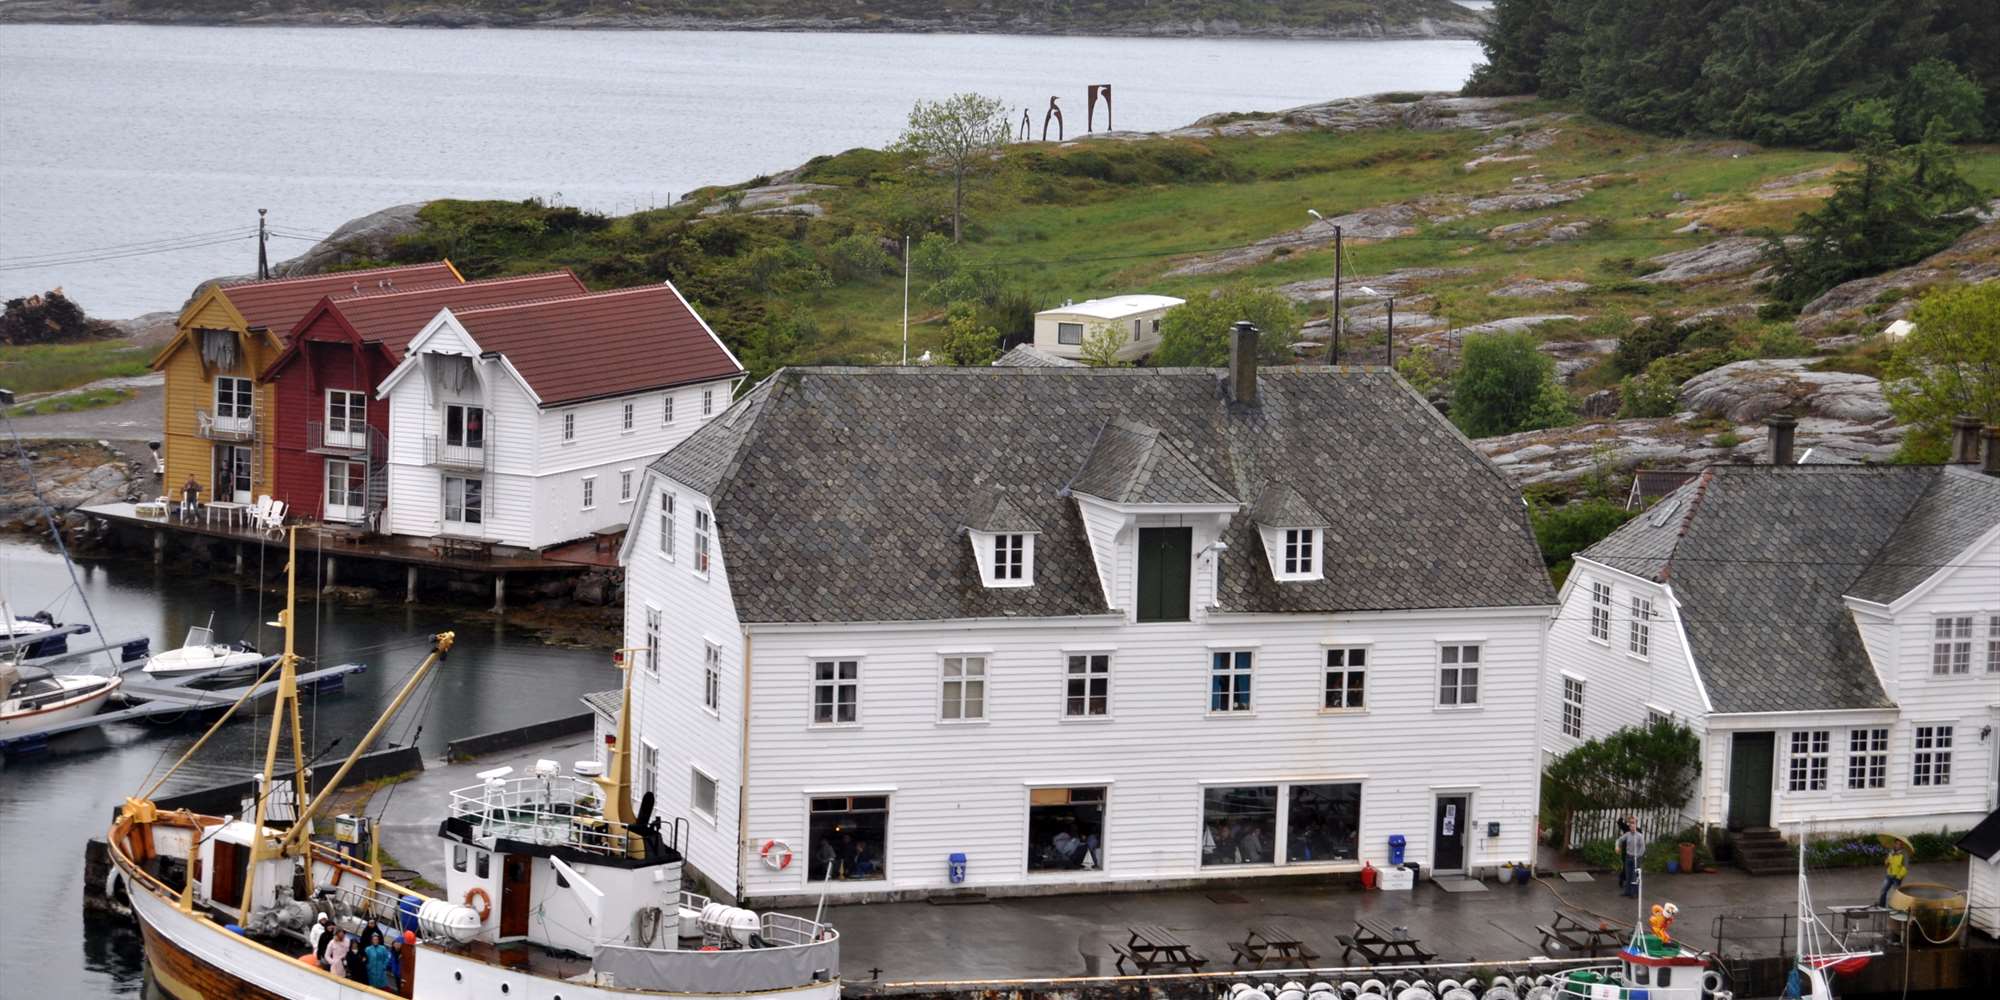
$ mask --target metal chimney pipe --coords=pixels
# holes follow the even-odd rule
[[[1257,375],[1260,331],[1249,321],[1239,321],[1232,325],[1230,333],[1230,350],[1228,378],[1230,395],[1233,402],[1239,405],[1252,406],[1257,405]]]
[[[1771,464],[1775,466],[1788,466],[1794,464],[1794,435],[1797,419],[1787,414],[1778,413],[1767,417],[1765,422],[1769,432],[1769,456]]]
[[[1980,463],[1980,453],[1981,421],[1977,417],[1969,415],[1960,415],[1952,417],[1952,445],[1950,463],[1955,464],[1975,465]]]

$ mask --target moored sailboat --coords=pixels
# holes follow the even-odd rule
[[[121,678],[92,674],[57,674],[42,667],[18,666],[12,661],[0,658],[0,742],[34,736],[48,727],[97,714],[121,684]]]

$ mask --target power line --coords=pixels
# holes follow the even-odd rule
[[[152,247],[164,244],[242,234],[247,231],[242,227],[234,227],[228,229],[158,238],[92,248],[48,252],[35,254],[0,256],[0,264],[11,264],[94,254],[119,252]]]
[[[155,248],[27,263],[0,265],[0,272],[4,272],[102,262],[203,248],[255,238],[255,232],[248,232],[243,234],[221,238],[187,242]]]

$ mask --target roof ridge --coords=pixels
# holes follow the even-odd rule
[[[394,265],[345,271],[332,271],[309,275],[298,275],[279,278],[247,278],[217,282],[217,287],[225,289],[252,286],[263,286],[359,275],[366,275],[443,266],[449,267],[449,262],[444,259],[416,264]]]
[[[1944,471],[1950,465],[1930,468],[1936,470],[1923,490],[1905,506],[1895,525],[1884,535],[1874,553],[1843,585],[1843,593],[1849,590],[1881,561],[1903,528],[1922,506],[1925,500],[1948,479]]]
[[[493,305],[473,307],[462,310],[454,310],[454,315],[461,316],[465,314],[522,308],[556,302],[588,298],[595,299],[612,297],[631,293],[649,291],[657,292],[666,289],[665,283],[656,285],[646,285],[599,291],[592,291],[587,288],[583,292],[564,295],[549,296]]]
[[[1693,486],[1685,510],[1681,513],[1680,522],[1675,531],[1675,539],[1662,562],[1661,568],[1657,576],[1663,583],[1671,578],[1674,560],[1677,555],[1680,544],[1685,539],[1702,504],[1709,486],[1714,481],[1716,466],[1710,466],[1702,471],[1692,482]]]
[[[546,271],[454,283],[441,283],[404,288],[374,289],[364,289],[358,292],[330,294],[325,297],[336,303],[351,302],[384,298],[400,295],[410,295],[497,285],[528,280],[537,280],[566,275],[574,277],[573,273],[566,268]]]

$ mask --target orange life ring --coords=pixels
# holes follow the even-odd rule
[[[760,851],[760,857],[769,867],[781,871],[789,867],[793,859],[793,853],[789,845],[774,839],[764,841]]]
[[[475,886],[466,891],[463,901],[467,907],[475,907],[474,899],[478,900],[476,907],[480,923],[485,923],[491,912],[491,902],[490,895],[481,887]]]

